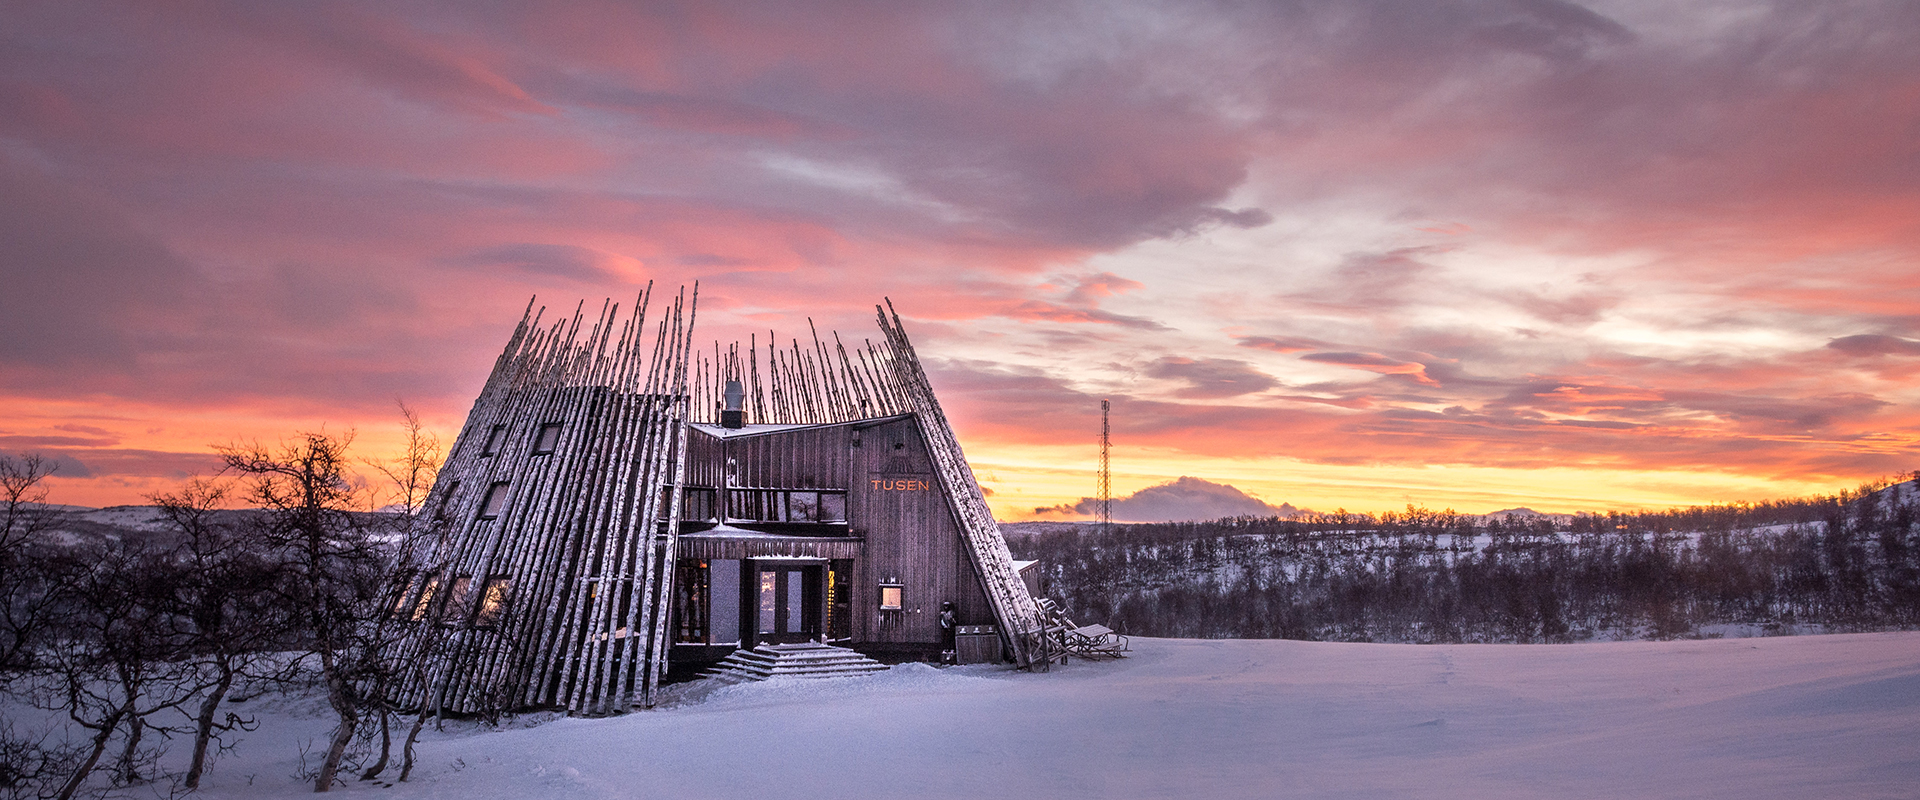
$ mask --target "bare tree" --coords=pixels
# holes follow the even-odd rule
[[[14,695],[33,703],[48,695],[45,651],[52,634],[65,628],[57,584],[65,578],[66,564],[54,562],[53,552],[42,539],[59,521],[61,514],[46,504],[48,493],[43,481],[55,472],[55,466],[39,455],[25,454],[17,457],[0,454],[0,694]],[[0,719],[0,797],[44,797],[61,784],[80,759],[81,748],[49,729],[26,729],[9,720]]]
[[[382,774],[391,762],[392,721],[400,709],[394,704],[403,687],[425,685],[431,665],[445,645],[446,633],[429,619],[416,625],[410,608],[400,607],[406,601],[411,577],[436,571],[421,564],[439,531],[437,517],[421,514],[436,479],[444,453],[437,436],[425,430],[416,413],[403,402],[399,402],[406,436],[402,454],[390,461],[367,463],[387,478],[393,501],[386,508],[398,512],[387,520],[397,535],[389,581],[388,603],[373,629],[375,645],[383,656],[383,668],[368,671],[377,685],[369,693],[378,722],[378,752],[374,762],[360,775],[361,780],[371,780]],[[413,764],[413,748],[424,722],[434,710],[431,703],[423,701],[405,738],[400,780],[406,780]]]
[[[0,719],[0,797],[9,800],[41,800],[51,794],[49,782],[61,780],[79,759],[79,748],[70,741],[53,737],[52,730],[35,733],[24,732],[10,720]]]
[[[414,517],[425,503],[437,476],[444,454],[439,438],[425,429],[416,412],[400,400],[396,402],[403,419],[406,436],[403,453],[388,461],[369,460],[364,462],[387,479],[390,501],[386,507],[409,518]]]
[[[338,723],[315,779],[315,790],[322,793],[332,787],[342,762],[371,705],[366,671],[379,660],[370,650],[366,627],[376,618],[388,581],[387,560],[362,492],[351,479],[347,452],[352,436],[307,432],[273,450],[256,444],[218,448],[228,470],[244,478],[248,497],[263,510],[261,533],[281,556],[285,577],[280,587],[303,648],[313,657]]]
[[[221,733],[250,727],[252,721],[230,712],[222,716],[219,710],[237,680],[244,677],[267,678],[274,646],[282,642],[288,628],[287,616],[274,601],[280,569],[254,526],[221,521],[218,511],[228,492],[227,485],[195,478],[174,494],[158,494],[150,497],[182,538],[172,557],[179,570],[179,579],[171,585],[171,601],[188,658],[198,667],[195,690],[201,700],[193,716],[193,747],[184,786],[196,790]]]
[[[35,453],[16,457],[0,455],[0,688],[4,687],[9,677],[32,665],[36,636],[48,630],[56,610],[46,580],[33,556],[33,550],[42,546],[41,535],[60,521],[61,514],[46,503],[48,492],[43,482],[55,472],[55,466]]]
[[[166,555],[140,542],[67,551],[48,558],[58,579],[52,582],[60,611],[61,632],[49,637],[42,648],[35,699],[45,709],[65,711],[72,722],[91,733],[81,758],[55,796],[63,800],[73,797],[88,782],[117,733],[122,750],[113,772],[114,783],[125,785],[145,781],[142,769],[154,755],[141,747],[148,730],[172,731],[151,721],[153,716],[179,708],[194,694],[191,666],[184,659],[167,595],[180,567]]]

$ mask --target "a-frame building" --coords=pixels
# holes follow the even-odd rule
[[[580,314],[544,327],[531,308],[507,343],[440,473],[414,535],[394,611],[418,622],[411,645],[426,668],[402,689],[406,704],[424,703],[447,713],[537,706],[600,714],[651,705],[670,664],[699,664],[762,642],[822,641],[895,657],[938,652],[946,643],[939,612],[948,602],[959,625],[994,624],[1011,659],[1024,666],[1046,661],[1041,619],[895,313],[877,308],[881,339],[850,350],[840,342],[740,343],[697,353],[691,344],[695,305],[682,296],[648,329],[645,294],[628,320],[609,304],[591,324]]]

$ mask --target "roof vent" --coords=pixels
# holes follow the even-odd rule
[[[744,414],[742,409],[744,397],[744,391],[741,384],[738,380],[727,380],[723,393],[724,405],[721,415],[721,427],[732,429],[738,429],[744,427]]]

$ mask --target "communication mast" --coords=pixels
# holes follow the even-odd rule
[[[1099,507],[1098,520],[1100,531],[1104,534],[1110,531],[1111,524],[1111,493],[1109,451],[1110,447],[1109,400],[1103,399],[1101,403],[1102,418],[1101,423],[1098,482]]]

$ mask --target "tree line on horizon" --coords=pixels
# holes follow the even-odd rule
[[[196,789],[207,766],[255,724],[230,701],[264,687],[302,686],[323,697],[339,722],[308,777],[321,792],[348,774],[367,780],[411,774],[416,740],[436,709],[393,707],[387,686],[422,682],[427,659],[397,659],[397,643],[410,635],[432,654],[435,624],[454,604],[399,606],[396,576],[435,566],[412,563],[413,513],[424,503],[440,457],[437,443],[409,413],[407,454],[372,467],[386,479],[377,489],[353,478],[346,437],[304,433],[275,448],[236,446],[221,449],[225,477],[151,497],[167,522],[165,536],[56,542],[63,511],[46,504],[47,461],[0,456],[0,700],[54,715],[51,727],[0,715],[0,798],[65,798],[136,787],[159,792]],[[1104,621],[1125,633],[1147,636],[1401,642],[1566,642],[1613,635],[1678,637],[1711,625],[1741,624],[1785,632],[1920,627],[1920,553],[1914,488],[1879,483],[1831,496],[1658,511],[1576,515],[1568,522],[1519,515],[1485,518],[1413,507],[1383,514],[1350,513],[1078,528],[1008,536],[1017,557],[1043,560],[1050,591],[1074,618]],[[176,735],[192,744],[185,772],[169,774],[158,759],[165,739]],[[222,512],[230,499],[252,508]]]
[[[1405,512],[1311,514],[1288,518],[1230,518],[1210,521],[1079,527],[1008,536],[1016,558],[1041,560],[1050,593],[1075,618],[1099,620],[1127,634],[1184,638],[1277,638],[1330,641],[1559,643],[1599,638],[1671,638],[1696,635],[1711,626],[1752,626],[1763,632],[1856,631],[1920,627],[1920,540],[1917,536],[1915,486],[1881,481],[1829,496],[1651,511],[1577,515],[1563,523],[1541,516],[1478,517],[1409,506]]]
[[[303,777],[325,792],[345,773],[372,781],[394,770],[405,781],[414,766],[414,745],[433,711],[430,705],[405,715],[390,703],[388,687],[425,669],[424,659],[401,659],[399,643],[409,636],[437,638],[415,610],[395,606],[396,578],[412,555],[413,518],[429,492],[441,457],[438,443],[403,405],[409,439],[405,455],[389,462],[352,462],[347,452],[351,434],[301,434],[275,448],[244,444],[218,449],[225,467],[221,477],[188,481],[179,491],[150,497],[166,523],[156,535],[93,539],[62,536],[65,512],[46,503],[47,460],[0,455],[0,798],[66,798],[139,788],[163,795],[198,789],[207,767],[258,722],[232,705],[259,691],[276,688],[315,691],[339,720],[316,765],[303,762]],[[191,744],[184,772],[163,768],[164,741],[179,736]],[[386,479],[377,487],[356,478],[355,466],[371,467]],[[8,706],[38,710],[36,715],[5,714]],[[253,507],[244,511],[222,510],[232,499]]]

